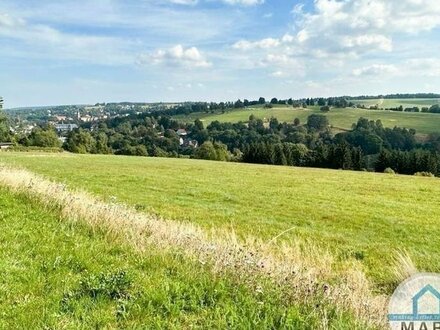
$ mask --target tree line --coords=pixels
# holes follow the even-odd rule
[[[65,150],[82,153],[109,153],[131,155],[165,157],[185,157],[223,161],[233,161],[277,165],[319,167],[324,168],[358,170],[371,170],[382,171],[389,167],[402,174],[412,174],[423,171],[439,175],[440,136],[432,136],[423,144],[418,143],[415,137],[415,130],[396,127],[392,128],[385,128],[380,120],[372,121],[362,118],[352,125],[352,131],[332,134],[329,121],[325,115],[317,114],[310,115],[304,124],[297,118],[291,122],[279,122],[275,117],[266,122],[251,115],[248,122],[230,123],[212,122],[206,127],[199,119],[192,123],[183,123],[159,113],[153,113],[124,118],[116,118],[99,124],[91,130],[80,129],[70,132],[64,145]],[[186,134],[183,138],[177,134],[182,129]],[[199,147],[186,143],[195,140]]]
[[[224,161],[233,161],[277,165],[318,167],[338,169],[383,171],[388,168],[403,174],[413,174],[419,172],[429,172],[440,176],[440,135],[432,135],[423,143],[416,142],[415,130],[396,127],[392,128],[385,128],[380,120],[374,121],[361,118],[353,125],[351,131],[333,134],[327,116],[320,114],[311,114],[303,124],[297,117],[291,122],[280,122],[274,116],[265,122],[251,114],[247,122],[229,123],[213,122],[206,126],[199,119],[191,123],[184,123],[172,118],[169,112],[156,111],[125,117],[118,117],[101,122],[95,125],[88,123],[79,128],[67,133],[63,145],[54,129],[49,125],[44,125],[33,130],[30,134],[14,138],[17,143],[24,146],[53,147],[62,147],[67,151],[78,153],[112,154],[163,157],[183,157]],[[0,116],[0,137],[4,141],[12,140],[5,118]]]

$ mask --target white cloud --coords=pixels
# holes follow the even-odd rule
[[[263,18],[268,19],[273,17],[273,13],[271,12],[267,12],[269,13],[265,13],[263,16]]]
[[[24,20],[15,17],[11,17],[10,15],[2,13],[0,13],[0,27],[2,27],[7,29],[11,28],[22,27],[26,24]]]
[[[392,51],[393,35],[400,33],[414,33],[431,30],[436,27],[440,26],[440,2],[429,0],[347,0],[343,1],[333,0],[316,0],[314,13],[305,13],[302,6],[296,6],[294,10],[299,30],[297,40],[305,46],[324,49],[331,53],[343,52],[350,48],[358,55],[372,51]]]
[[[220,1],[227,4],[231,5],[250,6],[258,5],[262,4],[266,1],[264,0],[218,0]],[[186,5],[195,5],[200,2],[197,0],[163,0],[166,2],[175,4]]]
[[[274,72],[270,75],[273,77],[279,78],[287,76],[288,75],[284,72],[280,70]]]
[[[150,63],[155,64],[161,64],[167,66],[181,66],[191,68],[204,68],[209,67],[213,64],[209,62],[205,58],[196,47],[185,48],[181,45],[177,45],[173,47],[168,49],[160,49],[150,54],[144,54],[140,56],[139,60],[140,64]]]
[[[427,77],[440,77],[440,59],[436,58],[414,58],[391,64],[374,64],[361,67],[353,70],[352,75],[366,77],[366,76],[397,77],[416,77],[420,78]]]
[[[241,40],[232,45],[232,48],[246,54],[248,63],[251,58],[261,67],[272,69],[270,75],[278,77],[295,72],[304,75],[308,72],[353,76],[396,75],[397,66],[386,64],[368,64],[364,62],[373,56],[380,57],[393,56],[402,63],[401,72],[409,72],[414,65],[408,61],[404,63],[401,57],[410,55],[409,46],[404,49],[394,45],[397,36],[410,35],[424,31],[428,31],[440,26],[440,1],[416,0],[314,0],[314,10],[307,12],[304,5],[300,3],[294,6],[292,12],[294,19],[293,28],[282,37],[270,37],[258,40]],[[420,71],[435,77],[439,71],[431,61],[425,61],[423,66],[431,68],[427,70],[419,68]]]
[[[232,5],[253,6],[262,4],[266,1],[264,0],[221,0],[225,3]]]
[[[133,61],[131,56],[125,51],[129,46],[128,42],[118,38],[114,37],[87,35],[82,35],[71,33],[65,33],[44,24],[32,24],[21,18],[5,14],[0,14],[0,37],[21,41],[25,47],[19,55],[27,57],[39,57],[50,58],[60,60],[77,60],[95,63],[106,64],[126,64]]]
[[[243,40],[236,42],[233,46],[234,49],[242,50],[244,51],[254,49],[256,48],[267,49],[279,46],[281,43],[279,39],[271,38],[266,38],[261,40],[252,42],[251,41]]]
[[[185,5],[196,5],[198,2],[198,0],[166,0],[169,2],[174,4]]]
[[[405,61],[401,66],[399,73],[413,76],[426,77],[440,77],[440,58],[414,58]]]
[[[353,75],[356,76],[375,76],[392,73],[396,73],[398,71],[397,70],[396,66],[392,65],[380,64],[375,64],[371,65],[360,68],[353,70]]]
[[[359,52],[360,50],[367,51],[370,49],[386,51],[388,52],[392,51],[392,40],[385,36],[381,35],[369,34],[364,35],[352,36],[341,37],[341,47],[355,49]]]

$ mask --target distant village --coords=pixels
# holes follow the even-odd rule
[[[184,103],[98,103],[94,105],[73,105],[46,107],[24,108],[11,109],[5,110],[11,121],[11,125],[10,129],[13,134],[30,134],[38,125],[52,125],[59,134],[63,142],[65,134],[89,122],[91,129],[94,125],[92,124],[119,117],[127,117],[134,114],[171,109],[182,105]]]

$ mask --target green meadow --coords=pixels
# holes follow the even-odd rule
[[[352,103],[368,106],[373,106],[377,105],[381,108],[395,108],[401,105],[405,108],[408,107],[418,107],[420,108],[425,107],[429,107],[436,104],[440,104],[440,99],[428,99],[418,98],[416,99],[379,99],[357,100],[353,100]]]
[[[24,168],[66,184],[70,187],[88,191],[108,201],[117,201],[131,205],[140,211],[159,215],[165,218],[195,223],[209,230],[218,228],[235,231],[240,237],[253,236],[268,241],[281,234],[278,240],[289,244],[298,241],[306,241],[331,251],[342,260],[352,259],[360,261],[369,277],[381,288],[387,291],[396,283],[394,272],[396,255],[400,252],[407,252],[421,271],[440,272],[440,242],[438,238],[440,234],[440,185],[437,178],[429,178],[358,172],[302,168],[282,167],[177,159],[150,158],[115,156],[30,153],[0,153],[0,162]]]
[[[329,112],[325,114],[329,119],[330,124],[336,128],[351,129],[353,123],[356,123],[361,116],[370,120],[381,120],[385,127],[393,128],[395,126],[415,129],[417,133],[424,134],[436,133],[440,124],[440,114],[430,113],[421,113],[399,112],[383,110],[373,110],[347,108],[343,109],[333,109]],[[298,109],[286,106],[277,106],[273,108],[251,107],[246,109],[234,110],[216,114],[196,113],[185,116],[176,116],[177,119],[189,122],[199,119],[203,121],[205,125],[209,125],[212,121],[229,122],[233,123],[241,121],[246,122],[249,120],[249,116],[253,115],[261,119],[269,119],[273,117],[277,118],[280,122],[293,122],[294,118],[299,118],[302,123],[306,122],[309,115],[316,113],[322,114],[318,107],[311,107],[308,109]],[[409,107],[414,105],[406,104]]]
[[[318,315],[314,307],[289,303],[283,301],[283,292],[261,280],[258,291],[239,282],[234,274],[213,275],[209,266],[190,260],[179,253],[161,251],[150,245],[146,253],[142,253],[103,231],[93,231],[85,225],[62,220],[58,209],[43,207],[32,198],[0,188],[0,252],[1,256],[0,263],[0,329],[232,329],[272,329],[276,328],[295,329],[316,329],[322,322],[322,316]],[[358,327],[357,322],[351,317],[328,306],[328,325],[338,329],[353,329]]]

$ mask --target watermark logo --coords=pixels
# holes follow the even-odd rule
[[[392,297],[389,306],[389,310],[388,319],[393,330],[440,330],[440,274],[417,274],[405,281],[397,288]]]

